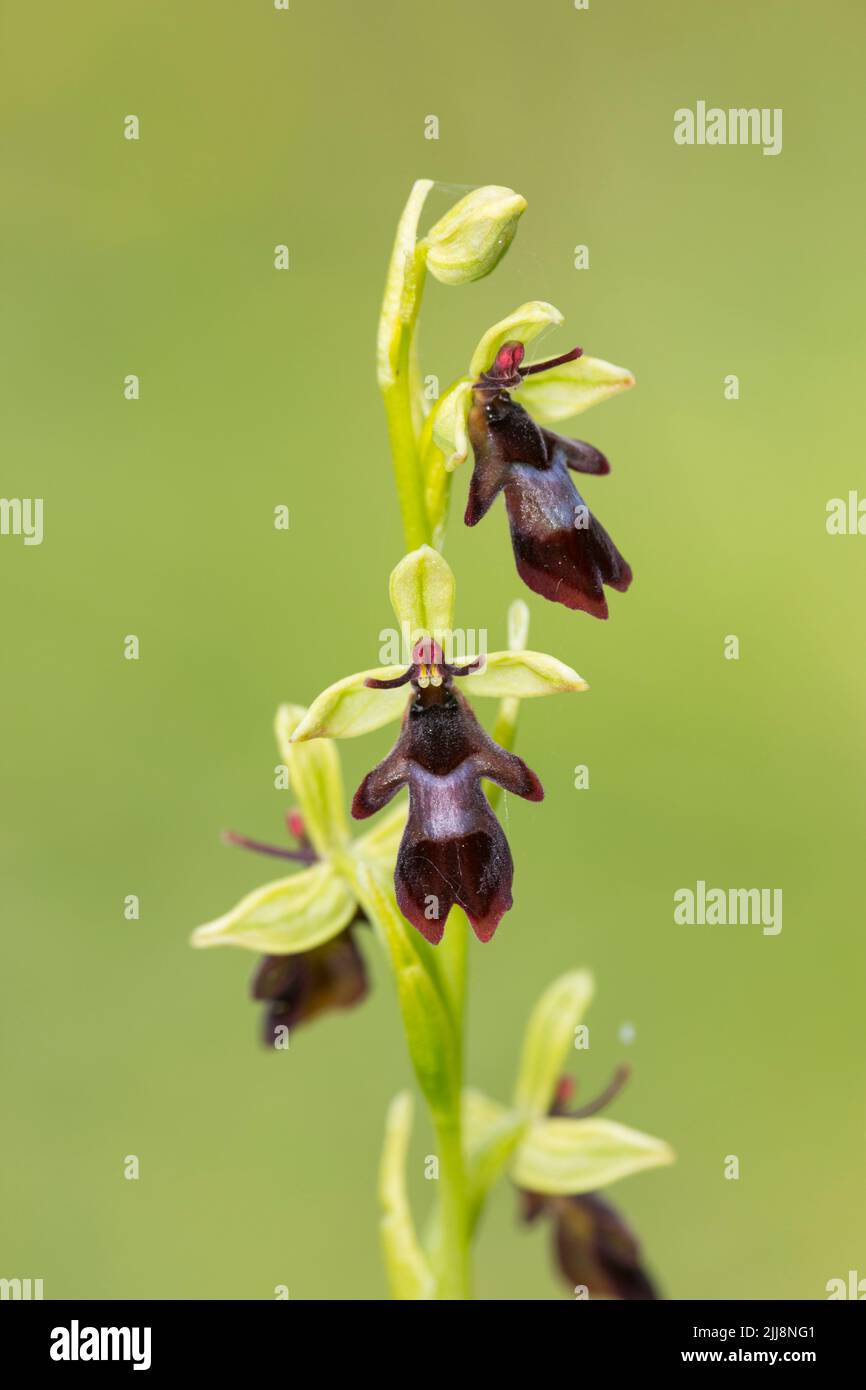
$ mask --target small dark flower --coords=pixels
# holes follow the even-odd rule
[[[360,911],[353,923],[339,935],[308,951],[293,955],[267,956],[261,960],[252,982],[252,998],[268,1003],[263,1018],[262,1039],[270,1047],[283,1036],[278,1029],[291,1030],[327,1011],[351,1007],[365,998],[369,987],[365,963],[354,939],[353,926],[366,920]]]
[[[623,1300],[657,1300],[659,1296],[641,1264],[639,1243],[617,1211],[597,1193],[569,1196],[544,1196],[523,1192],[523,1219],[532,1222],[542,1211],[554,1221],[554,1249],[557,1266],[569,1289],[584,1286],[592,1298],[607,1298]]]
[[[252,998],[267,1004],[262,1023],[262,1039],[266,1046],[274,1046],[288,1035],[288,1031],[332,1009],[345,1009],[363,1001],[369,990],[368,977],[363,957],[355,941],[354,929],[368,920],[359,906],[349,924],[335,935],[315,946],[297,953],[262,956],[251,983]],[[292,848],[264,843],[227,831],[223,837],[226,842],[260,853],[312,866],[320,862],[307,832],[301,812],[293,809],[286,817],[286,824],[296,844]]]
[[[447,918],[455,903],[464,909],[479,940],[488,941],[505,912],[511,907],[513,866],[508,843],[480,785],[483,777],[533,802],[544,798],[540,781],[524,762],[495,743],[478,723],[466,698],[454,688],[454,679],[472,673],[479,661],[459,669],[445,663],[441,649],[429,638],[415,645],[411,667],[392,681],[367,680],[372,688],[391,688],[411,682],[415,693],[404,715],[399,739],[390,754],[365,778],[354,797],[351,814],[360,820],[383,808],[405,784],[409,789],[409,817],[397,857],[395,876],[396,899],[405,917],[433,944],[440,942]]]
[[[400,824],[401,841],[396,853],[395,890],[400,909],[431,943],[439,943],[452,906],[464,908],[479,939],[488,940],[511,903],[512,862],[508,844],[480,784],[484,777],[532,801],[544,797],[537,778],[520,759],[496,744],[479,725],[467,701],[455,689],[456,678],[473,674],[472,693],[512,701],[587,689],[578,673],[545,653],[523,649],[527,631],[518,610],[507,650],[489,653],[458,668],[442,655],[454,638],[455,576],[440,553],[425,544],[404,556],[390,575],[389,593],[400,633],[410,635],[413,645],[408,666],[401,663],[359,672],[335,682],[320,694],[292,733],[291,746],[363,734],[400,719],[401,731],[395,748],[358,788],[351,810],[362,820],[386,805],[404,785],[409,789],[408,823]],[[382,835],[376,826],[358,842],[372,850]]]
[[[609,614],[603,585],[625,592],[632,581],[632,571],[600,523],[592,515],[572,482],[569,470],[599,476],[610,471],[606,458],[591,445],[563,437],[537,425],[524,408],[511,398],[510,390],[519,387],[524,377],[574,359],[582,353],[579,348],[561,357],[523,369],[524,344],[511,340],[500,349],[492,365],[474,384],[467,428],[475,459],[464,522],[471,527],[481,520],[500,491],[504,491],[517,570],[530,589],[551,600],[603,619]]]
[[[624,1300],[657,1300],[660,1296],[643,1267],[639,1242],[615,1208],[597,1193],[553,1195],[522,1191],[520,1195],[522,1219],[529,1223],[546,1214],[553,1223],[553,1246],[556,1266],[569,1288],[585,1287],[590,1297]],[[566,1110],[566,1104],[574,1085],[568,1080],[561,1082],[550,1114],[563,1118],[582,1119],[601,1110],[623,1085],[628,1075],[628,1068],[621,1068],[608,1088],[598,1099],[577,1111]]]

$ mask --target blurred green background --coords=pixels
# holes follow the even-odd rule
[[[588,695],[524,706],[518,745],[547,788],[543,807],[507,800],[517,902],[490,946],[471,945],[470,1073],[474,1084],[507,1097],[526,1013],[552,977],[579,964],[597,973],[590,1052],[574,1054],[585,1099],[626,1059],[635,1075],[609,1114],[671,1141],[679,1162],[611,1188],[670,1298],[823,1297],[827,1279],[866,1269],[863,1208],[864,538],[826,535],[825,502],[866,484],[857,400],[862,396],[862,6],[854,0],[651,4],[441,0],[435,5],[294,0],[286,14],[266,0],[24,5],[18,0],[2,16],[5,215],[2,494],[45,498],[45,543],[0,537],[3,591],[4,1175],[0,1276],[43,1277],[46,1297],[270,1298],[279,1282],[297,1299],[383,1298],[373,1190],[385,1104],[410,1076],[389,981],[374,955],[375,992],[362,1008],[297,1033],[287,1053],[265,1054],[247,989],[253,955],[188,950],[189,931],[271,876],[272,864],[220,846],[224,826],[276,839],[287,798],[273,789],[272,714],[280,700],[305,702],[336,677],[374,663],[401,538],[372,359],[378,303],[395,223],[413,178],[435,178],[434,217],[475,183],[510,184],[530,203],[509,256],[489,280],[460,290],[429,284],[423,326],[424,369],[450,381],[488,325],[528,298],[551,299],[568,320],[543,351],[583,348],[634,370],[638,388],[574,424],[614,461],[610,479],[587,481],[586,496],[633,565],[637,579],[606,625],[531,598],[533,645],[573,664],[592,684]],[[506,603],[519,593],[501,503],[475,532],[461,526],[468,470],[458,477],[447,554],[458,575],[458,621],[502,641]],[[492,1205],[477,1253],[477,1295],[494,1300],[559,1298],[542,1230],[519,1230],[507,1185]],[[672,893],[697,881],[784,889],[784,930],[674,926]],[[784,108],[784,149],[676,147],[672,112],[696,104]],[[387,748],[388,731],[343,745],[348,790]],[[421,1127],[412,1153],[419,1207],[430,1135]],[[123,400],[126,374],[141,374],[141,401]],[[273,270],[275,244],[290,246],[290,272]],[[140,142],[121,138],[128,113],[141,117]],[[121,657],[127,633],[141,638],[139,663]],[[141,895],[141,921],[123,919],[128,893]],[[291,507],[290,531],[273,530],[276,504]],[[139,1155],[141,1180],[124,1181],[124,1156]],[[573,789],[575,764],[589,764],[590,790]],[[741,1180],[723,1179],[725,1155],[739,1155]],[[726,634],[739,635],[740,661],[722,658]],[[573,269],[574,245],[590,246],[590,269]],[[740,400],[724,400],[726,374],[740,376]],[[426,115],[439,116],[439,141],[424,140]]]

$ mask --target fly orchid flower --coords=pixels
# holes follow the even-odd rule
[[[640,1243],[614,1206],[597,1193],[548,1194],[521,1190],[521,1217],[528,1224],[545,1215],[552,1221],[554,1262],[568,1288],[582,1290],[590,1298],[609,1298],[627,1301],[653,1301],[660,1297],[642,1264]],[[630,1071],[622,1066],[604,1092],[596,1100],[570,1112],[566,1106],[576,1087],[570,1078],[562,1078],[549,1115],[576,1122],[598,1112],[609,1103],[624,1084]]]
[[[445,559],[426,545],[404,557],[392,573],[389,592],[401,632],[411,640],[409,663],[361,672],[335,683],[315,700],[293,735],[294,741],[362,734],[399,718],[403,721],[397,743],[385,759],[364,779],[353,800],[352,815],[362,819],[383,808],[404,785],[409,788],[409,814],[396,860],[395,887],[401,913],[434,945],[441,940],[448,915],[455,904],[464,909],[479,940],[488,941],[511,904],[513,866],[509,846],[480,784],[484,778],[531,801],[543,799],[540,781],[521,759],[498,745],[480,726],[458,681],[474,694],[519,699],[587,688],[574,670],[546,654],[523,650],[495,652],[457,664],[448,657],[453,642],[454,577]]]
[[[197,947],[232,945],[266,953],[253,978],[252,997],[265,1003],[264,1040],[271,1045],[282,1035],[278,1030],[299,1025],[328,1010],[349,1007],[365,997],[368,986],[365,965],[354,934],[366,918],[353,886],[353,866],[359,862],[391,870],[406,817],[406,806],[399,806],[369,834],[352,842],[349,833],[339,759],[334,743],[324,739],[310,745],[295,745],[290,737],[307,712],[299,706],[283,705],[276,714],[276,737],[299,809],[286,817],[294,847],[265,844],[231,832],[223,837],[231,844],[297,863],[300,871],[269,883],[246,895],[230,912],[195,930],[191,943]]]
[[[532,1221],[544,1213],[553,1221],[555,1260],[570,1288],[586,1290],[584,1296],[637,1300],[659,1297],[641,1264],[639,1244],[620,1216],[597,1190],[633,1173],[673,1162],[674,1155],[666,1143],[613,1121],[595,1117],[618,1094],[629,1074],[623,1066],[598,1098],[578,1109],[568,1109],[574,1083],[561,1079],[561,1067],[578,1040],[582,1019],[593,995],[593,978],[585,971],[574,971],[556,980],[542,996],[529,1019],[512,1107],[504,1107],[476,1090],[464,1092],[463,1111],[469,1157],[470,1187],[479,1203],[486,1188],[504,1167],[521,1193],[522,1219]]]
[[[609,612],[603,586],[625,592],[632,580],[631,569],[573,484],[571,471],[599,476],[610,472],[607,458],[592,445],[560,436],[535,421],[530,409],[549,422],[566,418],[634,383],[631,374],[600,360],[585,358],[580,347],[544,362],[523,366],[526,342],[548,325],[563,322],[554,307],[537,301],[523,306],[484,335],[471,361],[470,372],[443,397],[432,425],[433,440],[445,455],[445,466],[452,469],[466,458],[471,443],[475,461],[464,520],[467,526],[475,526],[485,515],[500,492],[504,492],[517,571],[529,588],[546,598],[605,620]],[[520,390],[525,404],[517,403],[511,392]]]
[[[520,758],[500,747],[480,726],[465,696],[454,685],[454,680],[479,670],[480,659],[459,668],[446,663],[439,645],[425,637],[416,645],[409,669],[392,680],[368,679],[369,688],[391,689],[411,683],[414,693],[406,709],[398,741],[386,758],[364,778],[352,802],[352,815],[361,820],[382,809],[403,786],[409,786],[409,816],[397,858],[395,876],[396,899],[404,916],[434,945],[441,939],[446,919],[455,903],[464,909],[479,940],[488,941],[511,904],[513,865],[507,840],[480,785],[483,777],[533,802],[544,798],[539,780]]]
[[[262,958],[253,978],[251,990],[253,999],[265,1004],[261,1036],[266,1046],[275,1046],[295,1028],[330,1010],[348,1008],[365,999],[369,988],[365,961],[354,936],[354,927],[367,921],[360,908],[351,924],[333,938],[310,950],[292,955],[269,955]]]

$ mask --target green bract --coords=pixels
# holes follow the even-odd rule
[[[385,1262],[393,1297],[399,1300],[429,1300],[435,1296],[435,1281],[429,1263],[416,1235],[409,1204],[405,1173],[412,1118],[412,1098],[408,1092],[401,1092],[391,1103],[386,1118],[385,1135],[379,1173],[379,1196],[381,1211],[381,1235]]]
[[[365,683],[370,679],[389,679],[398,676],[412,658],[408,653],[405,665],[363,671],[338,681],[316,698],[292,735],[293,744],[311,739],[349,737],[365,733],[401,717],[407,706],[406,687],[390,690],[370,689]],[[454,577],[442,555],[425,545],[403,557],[391,575],[390,592],[396,618],[411,645],[423,637],[431,637],[448,656],[452,648],[453,629]],[[574,670],[547,654],[524,650],[507,650],[487,654],[482,669],[465,679],[466,694],[521,699],[588,689],[587,684]]]
[[[289,770],[290,784],[320,862],[250,892],[228,913],[196,929],[191,940],[195,947],[233,945],[272,955],[303,953],[338,935],[355,916],[359,903],[354,876],[355,863],[392,870],[406,818],[406,806],[400,803],[381,818],[373,831],[352,841],[349,837],[339,759],[335,746],[326,740],[298,747],[291,736],[306,712],[302,707],[287,705],[280,707],[275,722],[278,745]]]

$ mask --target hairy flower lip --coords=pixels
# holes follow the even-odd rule
[[[477,937],[486,943],[493,935],[502,917],[512,904],[513,865],[507,840],[480,785],[484,777],[529,800],[543,799],[541,783],[521,759],[501,748],[482,729],[464,696],[452,688],[450,677],[438,686],[421,686],[407,708],[397,742],[385,759],[364,778],[353,799],[352,816],[362,820],[383,808],[404,785],[409,788],[409,814],[395,866],[396,897],[402,914],[433,945],[439,944],[453,906],[462,906]]]
[[[632,570],[603,527],[590,511],[571,479],[571,471],[600,475],[610,471],[607,459],[594,447],[541,428],[502,384],[474,388],[468,419],[468,436],[475,458],[463,522],[471,528],[482,519],[501,491],[504,495],[517,571],[528,587],[545,598],[600,619],[609,617],[605,586],[624,592],[632,584]],[[502,347],[495,360],[504,373],[520,372],[522,345],[513,340]],[[556,364],[554,359],[538,366],[540,371]]]
[[[554,1264],[569,1290],[584,1289],[591,1298],[612,1298],[622,1301],[657,1301],[662,1297],[641,1263],[641,1245],[614,1206],[596,1192],[566,1196],[551,1196],[520,1189],[521,1219],[528,1224],[546,1214],[552,1223],[552,1241]]]
[[[321,1014],[353,1007],[364,1000],[369,992],[369,981],[363,957],[354,938],[353,928],[367,920],[360,908],[352,923],[336,936],[307,951],[293,955],[262,957],[251,980],[251,992],[254,1000],[264,1005],[262,1024],[262,1040],[266,1046],[275,1046],[279,1036],[277,1029],[284,1028],[288,1031],[310,1022]]]

